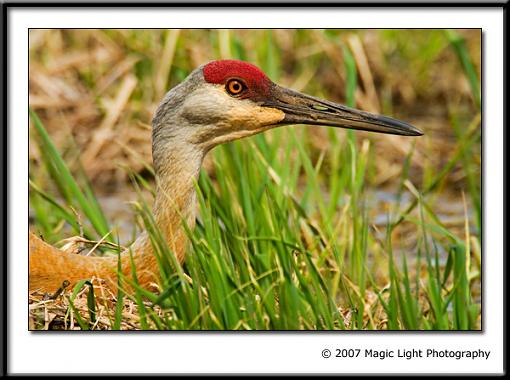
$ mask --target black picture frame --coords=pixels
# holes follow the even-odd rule
[[[98,1],[63,2],[59,1],[41,2],[6,1],[2,3],[2,58],[3,68],[0,81],[3,85],[2,90],[3,95],[0,110],[4,127],[2,131],[2,170],[0,193],[3,209],[1,220],[0,238],[4,254],[0,256],[0,264],[2,268],[2,276],[1,287],[2,301],[0,307],[0,337],[2,341],[2,376],[13,376],[17,375],[9,371],[9,343],[8,338],[9,324],[7,311],[9,302],[7,290],[9,277],[8,268],[8,253],[14,248],[8,244],[9,230],[16,227],[8,224],[8,215],[13,212],[9,199],[7,184],[9,180],[9,150],[14,149],[9,144],[9,136],[8,91],[7,84],[9,29],[9,13],[12,9],[46,7],[56,8],[75,7],[90,8],[113,7],[148,7],[152,8],[161,7],[233,7],[240,6],[240,2],[228,1],[214,1],[209,2],[199,1],[181,1],[171,2],[153,1],[144,3],[113,1],[104,2]],[[505,83],[504,96],[506,100],[506,64],[507,60],[506,37],[507,1],[418,1],[414,2],[406,1],[320,1],[315,3],[307,1],[283,1],[275,2],[250,0],[243,2],[242,6],[262,8],[287,7],[333,7],[388,7],[392,8],[407,7],[442,8],[446,7],[473,8],[489,8],[502,9],[504,17],[504,36],[505,41],[503,54]],[[503,330],[504,336],[504,350],[506,354],[506,318],[507,314],[506,291],[506,276],[504,276],[505,282]],[[506,206],[506,170],[503,174],[504,192],[504,206]],[[506,130],[504,130],[504,160],[506,164]],[[507,247],[505,234],[502,244],[504,253]],[[507,125],[506,108],[503,112],[504,125]],[[506,374],[506,355],[503,355],[504,370]],[[504,231],[506,226],[506,211],[504,217]],[[504,256],[504,267],[506,272],[506,256]],[[482,150],[488,149],[483,145],[482,138]],[[484,88],[482,80],[482,94]],[[397,371],[392,375],[399,375]],[[320,375],[319,371],[314,375]]]

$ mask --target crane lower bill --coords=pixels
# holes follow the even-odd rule
[[[358,119],[352,118],[336,117],[328,118],[302,117],[295,114],[287,114],[281,124],[303,124],[334,127],[350,129],[389,134],[408,136],[420,136],[424,134],[417,128],[411,125],[401,121],[387,117],[378,115],[373,115],[369,118]]]
[[[376,120],[364,121],[348,119],[334,120],[311,120],[303,121],[300,123],[305,124],[316,125],[350,129],[389,134],[408,136],[420,136],[424,134],[412,125],[393,119],[382,116],[378,116],[378,117],[391,120],[391,122],[386,121],[384,122],[377,122]]]

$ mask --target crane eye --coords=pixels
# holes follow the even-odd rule
[[[234,79],[227,82],[226,87],[227,92],[231,95],[238,95],[246,89],[246,86],[241,81]]]

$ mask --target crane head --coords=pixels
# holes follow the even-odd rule
[[[257,67],[249,63],[237,60],[221,60],[208,63],[198,68],[182,83],[170,91],[160,105],[154,119],[154,125],[165,124],[166,119],[172,118],[172,124],[180,126],[178,131],[173,131],[174,134],[183,134],[182,138],[207,150],[219,144],[259,133],[281,125],[298,124],[306,124],[338,127],[407,136],[420,136],[422,132],[410,124],[388,117],[370,113],[318,98],[282,87],[273,82]]]

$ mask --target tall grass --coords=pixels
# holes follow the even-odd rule
[[[375,225],[371,219],[374,210],[367,200],[367,190],[373,179],[375,142],[364,135],[330,129],[326,131],[330,147],[317,153],[310,144],[311,128],[301,126],[280,128],[264,135],[218,147],[212,151],[212,170],[202,170],[197,184],[199,215],[196,228],[192,231],[185,225],[191,243],[183,267],[176,261],[153,220],[149,204],[140,193],[141,188],[151,188],[151,181],[131,172],[133,185],[140,195],[134,209],[143,228],[148,231],[160,265],[160,292],[154,294],[136,283],[136,267],[133,271],[132,293],[118,292],[111,328],[121,328],[123,306],[128,303],[135,305],[139,315],[138,328],[170,330],[319,330],[345,329],[467,330],[480,328],[480,305],[476,298],[475,285],[480,278],[479,234],[470,230],[469,215],[463,216],[465,227],[462,234],[447,227],[435,209],[436,196],[448,177],[461,167],[466,176],[470,201],[476,212],[476,228],[481,228],[481,203],[478,168],[468,156],[480,139],[477,115],[469,121],[451,108],[450,119],[457,140],[454,151],[440,171],[425,171],[420,191],[409,176],[416,149],[410,149],[399,161],[403,168],[395,194],[397,199],[387,217],[386,226]],[[49,238],[66,223],[78,234],[81,230],[86,237],[99,240],[104,237],[115,243],[115,238],[83,171],[74,179],[36,114],[31,111],[33,130],[48,176],[59,194],[59,199],[31,180],[31,204],[36,216],[36,228]],[[359,74],[352,47],[339,41],[335,33],[325,32],[324,37],[340,49],[344,64],[342,68],[347,105],[355,106]],[[450,32],[435,35],[431,56],[445,48],[454,50],[473,90],[473,99],[478,102],[471,61],[464,45]],[[257,57],[260,66],[278,82],[282,59],[281,53],[274,45],[271,31],[267,31]],[[223,53],[246,59],[242,41],[229,33],[221,32],[210,36]],[[88,298],[88,313],[84,314],[70,305],[82,328],[94,327],[95,312],[93,293]],[[176,68],[171,81],[183,79],[186,73]],[[82,286],[93,286],[83,281],[74,291],[70,304]],[[148,70],[148,61],[136,67],[140,71]],[[76,214],[86,216],[82,223],[76,222]]]

